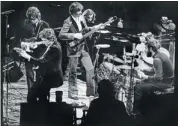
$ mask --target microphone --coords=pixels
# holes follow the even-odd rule
[[[49,4],[49,7],[58,8],[62,5],[56,4]]]
[[[9,11],[5,11],[1,13],[2,15],[9,14],[15,12],[15,10],[7,10]]]

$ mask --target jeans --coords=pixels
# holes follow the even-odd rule
[[[171,83],[172,83],[171,81],[166,83],[160,82],[146,81],[148,82],[142,83],[144,84],[139,84],[134,87],[134,100],[133,111],[135,112],[139,112],[140,109],[140,105],[141,99],[143,96],[144,95],[151,93],[155,91],[163,91],[165,89],[172,87]]]
[[[94,73],[94,69],[90,56],[86,51],[83,50],[78,53],[79,55],[80,53],[80,57],[74,56],[70,56],[69,59],[69,68],[70,66],[69,73],[69,80],[68,78],[69,84],[68,95],[70,98],[74,97],[78,97],[78,93],[77,82],[76,83],[77,79],[77,72],[78,60],[80,59],[82,64],[84,67],[86,71],[86,86],[87,84],[86,95],[89,96],[94,96],[95,94],[95,88]]]

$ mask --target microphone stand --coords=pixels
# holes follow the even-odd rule
[[[128,93],[127,104],[127,108],[129,113],[133,112],[132,111],[133,105],[133,100],[132,102],[133,98],[132,95],[133,97],[134,85],[134,76],[133,78],[134,69],[135,55],[135,45],[133,42],[133,47],[132,52],[133,56],[131,56],[131,65],[130,80],[130,84]]]
[[[4,96],[4,92],[3,88],[4,89],[3,87],[5,87],[2,85],[6,83],[7,84],[6,87],[6,92],[7,90],[6,95],[6,106],[5,110],[6,112],[6,116],[5,120],[1,121],[5,124],[8,125],[8,120],[9,122],[8,117],[8,94],[9,96],[8,92],[9,94],[8,87],[9,89],[8,85],[9,86],[8,78],[9,80],[8,74],[9,76],[8,72],[9,74],[9,65],[6,57],[9,53],[9,49],[8,36],[8,28],[9,26],[8,21],[8,17],[11,12],[9,11],[1,13],[2,14],[5,16],[5,39],[6,49],[3,51],[5,51],[4,55],[6,56],[3,57],[4,63],[5,66],[6,64],[6,70],[4,70],[4,77],[3,81],[4,81],[1,86],[1,93],[2,99],[1,97],[2,102],[1,100],[2,104],[2,108],[1,108],[2,110],[1,117],[4,118],[3,108],[4,106],[3,102]]]

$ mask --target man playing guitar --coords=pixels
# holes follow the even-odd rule
[[[39,99],[38,101],[44,102],[48,102],[50,100],[49,97],[50,90],[51,88],[55,88],[61,86],[63,83],[63,75],[61,66],[62,58],[62,53],[61,46],[57,40],[57,39],[54,32],[55,31],[50,28],[46,28],[39,33],[39,38],[44,42],[38,42],[41,43],[37,46],[40,46],[36,48],[38,55],[35,56],[29,55],[25,50],[18,48],[13,49],[16,50],[20,55],[22,57],[26,60],[24,61],[28,63],[34,64],[40,68],[36,70],[36,72],[38,77],[32,86],[29,90],[27,97],[27,101],[30,102],[37,102],[37,97]],[[41,45],[41,49],[40,47]]]
[[[38,8],[32,6],[31,8],[30,6],[26,12],[26,15],[27,19],[25,19],[23,26],[23,32],[22,32],[23,34],[21,38],[21,41],[24,41],[22,42],[21,43],[22,48],[24,45],[28,43],[29,46],[33,44],[36,40],[37,42],[39,38],[39,32],[43,30],[45,28],[49,28],[49,24],[46,22],[42,20],[41,19],[41,14]],[[33,69],[34,68],[34,64],[30,63],[31,62],[26,62],[25,64],[27,80],[28,90],[29,92],[29,89],[33,86],[35,78],[35,73]]]
[[[70,69],[69,76],[69,82],[68,97],[75,100],[78,100],[78,92],[76,79],[77,75],[77,71],[78,59],[80,59],[83,66],[85,67],[86,71],[86,82],[87,86],[86,95],[89,96],[93,96],[95,95],[95,91],[94,72],[94,67],[91,60],[89,53],[84,49],[85,45],[86,44],[82,44],[74,53],[68,47],[68,51],[67,54],[69,58],[69,65]],[[83,6],[78,2],[75,2],[70,5],[69,10],[70,16],[65,20],[62,28],[59,34],[59,39],[70,41],[79,40],[81,40],[83,37],[82,33],[79,33],[84,29],[89,30],[93,29],[88,27],[84,18],[82,15]],[[98,25],[94,27],[100,27],[103,25],[101,24]]]

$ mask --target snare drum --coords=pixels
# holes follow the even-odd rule
[[[104,62],[102,63],[101,63],[97,71],[98,81],[99,82],[101,80],[105,79],[109,79],[111,82],[116,83],[117,83],[117,79],[118,80],[120,75],[120,71],[118,70],[117,69],[112,63],[108,62]]]

